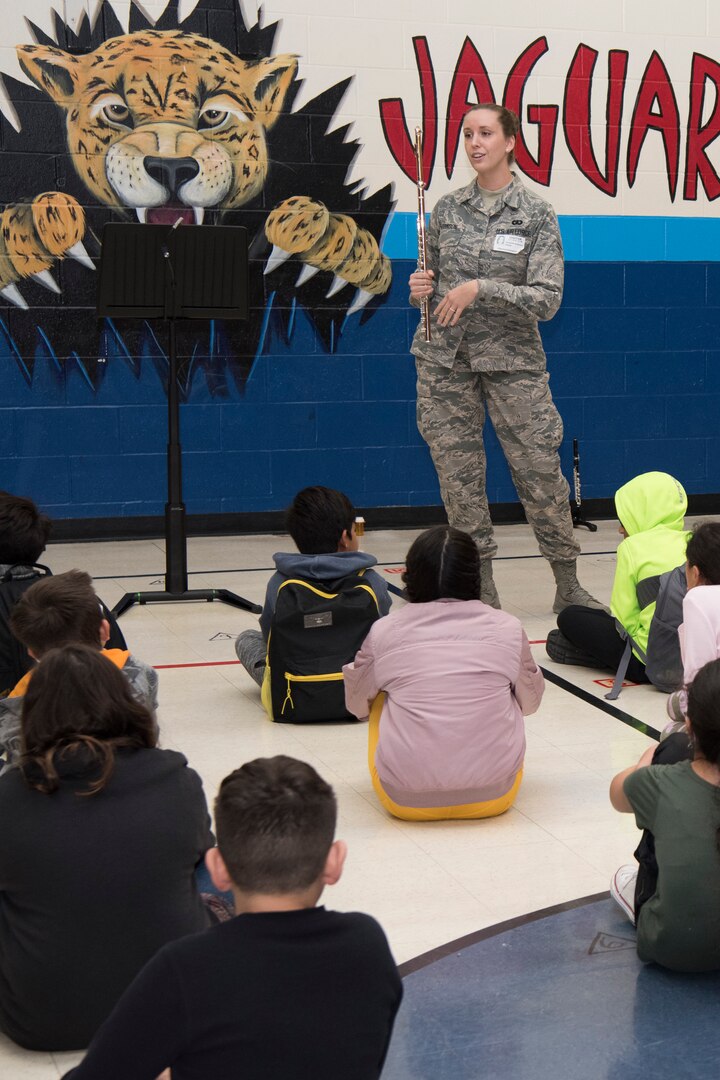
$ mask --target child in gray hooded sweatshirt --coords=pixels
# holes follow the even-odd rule
[[[355,529],[355,508],[344,493],[321,486],[303,488],[295,497],[286,515],[286,528],[298,549],[298,553],[276,553],[273,557],[277,570],[268,582],[259,630],[246,630],[237,637],[235,644],[236,653],[244,668],[258,685],[262,685],[266,662],[267,643],[280,585],[289,578],[298,577],[307,580],[337,582],[344,577],[366,570],[365,579],[375,592],[381,617],[389,612],[391,601],[387,583],[372,567],[377,566],[377,558],[358,550],[359,542]]]

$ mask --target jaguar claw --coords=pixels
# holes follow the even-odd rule
[[[74,245],[67,249],[66,255],[76,260],[89,269],[94,270],[95,265],[81,241],[79,241]]]
[[[43,270],[31,275],[32,278],[53,293],[60,294],[61,290],[59,286],[52,276],[49,270]]]
[[[20,309],[27,310],[29,306],[22,296],[15,284],[10,284],[0,290],[0,294]]]
[[[286,251],[274,244],[264,270],[264,276],[270,273],[285,262],[291,256],[291,252]]]
[[[358,311],[363,309],[375,294],[372,293],[365,290],[359,289],[353,301],[346,314],[348,316]]]
[[[299,287],[304,284],[319,272],[319,268],[312,266],[309,264],[305,264],[302,269],[296,281],[296,287]]]
[[[335,275],[329,289],[326,294],[326,298],[329,298],[343,289],[348,283],[345,279]]]

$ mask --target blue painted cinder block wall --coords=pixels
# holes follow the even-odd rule
[[[243,394],[229,382],[222,400],[212,395],[201,370],[197,370],[181,412],[185,497],[190,514],[282,510],[299,487],[316,482],[343,488],[360,507],[437,505],[440,501],[434,468],[415,426],[414,365],[408,349],[418,315],[407,307],[406,281],[413,262],[396,259],[392,289],[385,304],[368,321],[341,335],[335,354],[326,353],[299,311],[291,347],[270,340],[256,361]],[[564,466],[570,478],[572,437],[580,439],[584,499],[607,498],[632,475],[651,468],[673,472],[692,494],[720,492],[720,265],[713,262],[572,262],[567,263],[565,296],[558,316],[542,328],[554,396],[565,422]],[[90,387],[79,366],[39,356],[29,383],[0,333],[0,487],[32,496],[55,517],[71,518],[162,514],[165,500],[166,403],[162,359],[144,358],[136,375],[121,358],[109,357],[98,389]],[[490,502],[515,502],[517,497],[493,432],[486,428]]]

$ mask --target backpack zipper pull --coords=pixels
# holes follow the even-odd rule
[[[286,694],[281,711],[281,715],[284,715],[286,704],[290,703],[291,708],[294,709],[294,704],[292,699],[291,690],[291,686],[290,677],[286,675],[287,686],[287,690]]]

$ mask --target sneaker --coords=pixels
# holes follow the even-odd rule
[[[562,633],[559,629],[554,629],[547,635],[546,644],[546,652],[549,658],[560,664],[571,664],[579,666],[598,667],[598,659],[578,648],[568,639]]]
[[[684,725],[687,705],[687,692],[683,689],[670,694],[667,701],[667,714],[673,722]]]
[[[671,735],[684,732],[687,732],[686,724],[683,722],[670,721],[662,730],[659,741],[662,742]]]
[[[628,919],[635,927],[635,916],[634,903],[635,891],[638,869],[636,865],[627,864],[620,867],[614,874],[610,884],[610,894],[612,898]]]

